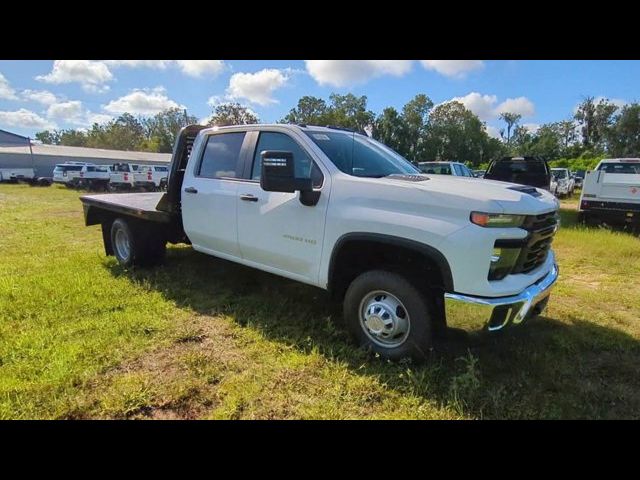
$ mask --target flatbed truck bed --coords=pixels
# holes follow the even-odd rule
[[[91,209],[97,208],[114,213],[134,217],[143,220],[161,223],[171,223],[174,219],[174,215],[165,211],[159,210],[157,207],[165,193],[159,192],[154,192],[150,193],[123,193],[88,195],[81,196],[86,218],[89,218]]]

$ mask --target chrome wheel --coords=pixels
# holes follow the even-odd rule
[[[370,339],[376,344],[382,347],[389,348],[394,348],[403,344],[406,340],[408,336],[410,328],[410,318],[407,310],[399,299],[386,291],[378,290],[367,294],[360,303],[360,323],[363,330]]]
[[[129,240],[128,236],[124,230],[121,228],[116,231],[114,245],[119,257],[125,261],[129,259],[131,249]]]

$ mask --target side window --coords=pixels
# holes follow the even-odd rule
[[[465,176],[469,177],[473,177],[473,173],[470,171],[468,167],[464,166],[463,167],[463,172]]]
[[[235,132],[218,134],[209,136],[197,174],[199,176],[211,178],[227,177],[234,178],[239,177],[237,170],[238,162],[242,145],[245,137],[245,132]]]
[[[455,171],[456,176],[463,176],[464,174],[460,165],[456,164],[452,164],[453,168]]]
[[[295,174],[297,178],[313,178],[313,187],[320,187],[323,182],[323,176],[321,171],[299,144],[286,134],[277,132],[261,132],[259,137],[254,156],[251,178],[253,180],[259,180],[261,172],[261,152],[268,150],[276,150],[289,151],[293,153],[294,160],[296,169]]]

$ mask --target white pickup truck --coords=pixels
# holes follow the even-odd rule
[[[131,190],[134,186],[134,174],[139,170],[139,165],[128,163],[116,163],[111,166],[109,186],[112,190]]]
[[[80,170],[72,170],[67,172],[68,184],[71,185],[92,190],[102,189],[103,190],[107,190],[109,186],[112,169],[111,165],[83,165]]]
[[[640,225],[640,158],[620,158],[618,159],[602,159],[594,170],[586,172],[581,194],[579,209],[581,219],[585,221],[603,221],[611,223],[622,223]]]
[[[150,191],[165,190],[168,180],[168,176],[169,170],[168,166],[150,165],[141,165],[136,173],[134,173],[134,187]]]
[[[484,327],[494,331],[521,322],[543,311],[559,272],[551,245],[557,226],[558,200],[546,190],[502,182],[424,174],[399,154],[371,138],[340,129],[298,125],[267,124],[212,128],[193,125],[184,128],[176,141],[166,193],[86,195],[82,197],[86,225],[101,224],[106,255],[114,255],[123,266],[156,264],[162,260],[168,243],[190,243],[194,250],[329,290],[336,299],[342,299],[346,325],[359,344],[387,358],[423,357],[432,345],[433,335],[448,325]]]

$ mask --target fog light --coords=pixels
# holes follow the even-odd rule
[[[521,248],[501,248],[495,247],[490,258],[490,266],[488,278],[490,280],[500,280],[507,276],[513,269],[520,254]]]

